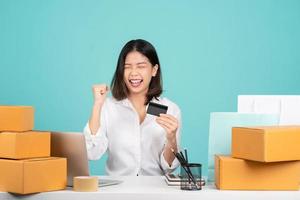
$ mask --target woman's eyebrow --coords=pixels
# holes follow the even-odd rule
[[[147,62],[145,61],[141,61],[143,62],[138,62],[137,65],[140,64],[147,64]]]
[[[136,64],[136,65],[143,64],[147,64],[147,62],[146,61],[142,61],[137,63]],[[123,65],[132,65],[132,63],[126,63]]]

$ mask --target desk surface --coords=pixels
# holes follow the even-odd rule
[[[171,199],[169,200],[186,199],[190,200],[197,199],[197,200],[202,199],[208,200],[219,199],[225,200],[224,199],[232,200],[237,199],[249,200],[270,199],[274,200],[291,199],[300,199],[300,191],[223,191],[217,190],[213,184],[209,184],[199,191],[181,191],[179,186],[167,186],[163,177],[155,176],[120,177],[107,177],[103,176],[103,178],[116,179],[125,181],[122,184],[110,186],[102,187],[96,192],[76,192],[72,191],[72,188],[66,188],[66,190],[47,192],[29,195],[19,196],[4,192],[0,192],[0,200],[23,199],[29,199],[38,200],[45,199],[49,200],[53,199],[58,200],[63,199],[80,200],[78,199],[93,200],[102,200],[106,199],[113,200],[136,200],[134,199],[150,200]]]

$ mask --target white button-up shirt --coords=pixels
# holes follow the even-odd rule
[[[106,152],[108,153],[108,159],[106,163],[106,173],[109,175],[119,176],[130,175],[161,175],[174,171],[179,165],[179,161],[175,158],[170,167],[163,155],[164,148],[167,141],[165,130],[155,121],[156,116],[147,114],[143,122],[140,124],[139,116],[129,100],[126,99],[119,101],[111,97],[105,99],[105,101],[102,107],[100,121],[100,127],[96,134],[92,136],[88,122],[84,129],[89,160],[95,160],[100,159],[102,155]],[[181,119],[181,113],[179,108],[177,105],[166,98],[158,98],[158,100],[153,98],[152,101],[158,103],[168,106],[167,114],[173,115],[179,122],[179,127],[176,135],[178,147],[179,149]]]

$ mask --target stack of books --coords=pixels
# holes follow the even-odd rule
[[[188,180],[184,180],[179,176],[181,175],[175,174],[165,174],[165,180],[167,184],[167,185],[172,186],[180,186],[181,182],[182,181],[186,181]],[[201,181],[201,185],[203,186],[205,185],[205,181],[202,177]]]

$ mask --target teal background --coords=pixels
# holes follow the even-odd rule
[[[230,0],[184,1],[180,0],[164,1],[137,1],[63,0],[28,0],[24,1],[10,0],[0,0],[0,104],[19,105],[33,105],[35,109],[35,129],[46,130],[81,131],[88,119],[93,101],[90,87],[95,83],[110,83],[116,64],[119,52],[124,44],[131,39],[142,38],[150,41],[157,48],[163,73],[165,96],[176,102],[181,108],[183,116],[182,146],[189,149],[191,161],[203,163],[206,171],[207,167],[209,113],[216,111],[237,111],[237,94],[300,94],[300,0]],[[92,174],[104,174],[104,159],[91,162]]]

